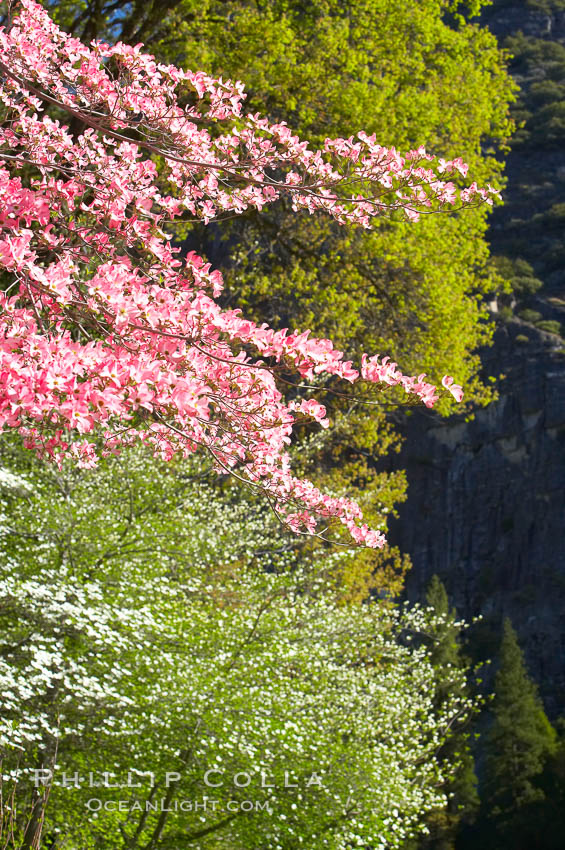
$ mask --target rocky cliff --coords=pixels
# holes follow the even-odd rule
[[[411,554],[415,566],[408,579],[408,595],[421,599],[426,585],[435,572],[443,579],[460,614],[469,617],[482,613],[485,621],[475,632],[486,656],[496,651],[501,617],[510,616],[520,636],[532,673],[540,684],[549,712],[556,715],[565,708],[565,352],[553,334],[547,334],[513,320],[498,330],[495,348],[488,352],[487,366],[492,371],[503,365],[506,376],[500,386],[500,398],[469,421],[456,417],[446,420],[414,411],[406,430],[406,442],[397,463],[409,471],[409,497],[391,531],[391,539]]]
[[[492,348],[483,353],[485,373],[492,376],[506,375],[499,385],[499,400],[477,413],[471,422],[457,416],[447,420],[415,410],[405,425],[406,442],[394,466],[408,470],[409,496],[391,527],[390,539],[411,554],[414,566],[406,587],[411,598],[420,598],[432,574],[441,576],[459,613],[467,618],[482,613],[483,621],[474,631],[475,650],[479,656],[493,656],[498,646],[502,617],[510,615],[551,716],[565,713],[565,339],[565,235],[565,122],[559,123],[565,112],[565,4],[560,0],[509,2],[497,0],[483,12],[483,22],[514,52],[511,69],[522,89],[515,116],[523,123],[507,161],[506,205],[493,214],[490,235],[493,254],[530,261],[544,286],[514,306],[514,316],[507,305]],[[561,337],[519,319],[528,314],[561,330]]]

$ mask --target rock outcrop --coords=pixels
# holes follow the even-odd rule
[[[544,285],[514,308],[518,315],[510,319],[508,306],[495,336],[494,346],[483,354],[485,375],[506,376],[499,386],[499,400],[476,414],[472,422],[458,416],[445,420],[425,412],[414,412],[405,425],[406,445],[394,465],[407,470],[410,492],[388,537],[411,555],[414,566],[406,586],[410,597],[420,599],[432,574],[441,576],[460,615],[469,618],[482,613],[483,621],[474,630],[474,649],[480,657],[496,655],[503,615],[511,618],[551,716],[565,713],[565,341],[565,194],[565,108],[565,14],[562,3],[496,0],[482,12],[481,19],[505,46],[508,36],[523,34],[510,43],[514,56],[510,68],[522,90],[517,115],[519,121],[526,120],[507,158],[506,204],[493,212],[489,234],[493,253],[530,262]],[[519,319],[520,315],[543,323],[544,331]],[[546,333],[548,322],[563,335]],[[539,82],[547,86],[541,98]]]
[[[416,410],[408,420],[405,445],[396,463],[408,471],[409,497],[391,528],[390,539],[411,554],[414,567],[408,578],[408,595],[422,599],[424,589],[434,572],[441,577],[459,614],[468,618],[482,613],[484,620],[476,635],[487,657],[496,651],[502,616],[510,616],[524,648],[531,672],[539,683],[548,711],[553,715],[561,713],[565,704],[565,351],[561,339],[513,319],[498,330],[494,347],[485,354],[485,367],[492,374],[506,373],[499,387],[500,399],[477,413],[471,422],[457,416],[446,420]]]

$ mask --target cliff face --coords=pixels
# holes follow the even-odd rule
[[[504,0],[495,0],[493,5],[484,10],[482,23],[490,28],[511,55],[509,69],[522,91],[513,112],[517,127],[506,162],[508,184],[504,192],[505,205],[496,208],[491,218],[489,236],[494,254],[523,258],[531,263],[544,284],[541,296],[560,295],[565,288],[565,241],[563,237],[565,216],[565,11],[543,12],[532,8],[533,0],[509,3]],[[539,311],[547,318],[544,304],[523,304]],[[563,0],[547,0],[546,6],[554,4],[565,8]]]
[[[537,38],[548,38],[555,40],[565,37],[565,11],[552,7],[551,2],[547,4],[548,12],[535,7],[536,4],[521,0],[495,0],[492,4],[483,11],[482,22],[487,24],[490,30],[501,41],[509,34],[520,31],[525,35]]]
[[[492,254],[530,261],[543,285],[537,292],[519,298],[514,317],[499,326],[493,347],[482,357],[486,375],[506,375],[499,387],[500,398],[468,422],[459,416],[447,420],[415,410],[405,426],[406,443],[394,466],[408,470],[409,496],[388,536],[412,556],[414,567],[407,581],[408,596],[419,599],[434,572],[442,578],[460,615],[469,618],[482,613],[484,621],[475,628],[475,651],[486,657],[496,654],[502,617],[510,616],[550,714],[556,716],[565,712],[565,341],[565,45],[565,3],[559,0],[509,2],[497,0],[483,11],[482,21],[514,55],[510,68],[522,90],[516,111],[517,122],[522,124],[507,160],[506,204],[493,213],[490,230]],[[550,320],[562,333],[548,333],[517,318],[525,308],[540,320]]]
[[[510,616],[518,632],[531,672],[539,683],[550,714],[559,714],[565,705],[565,353],[557,337],[512,320],[498,331],[495,346],[484,357],[493,374],[502,366],[506,377],[500,385],[500,398],[467,423],[461,416],[446,420],[414,411],[406,427],[406,440],[397,464],[408,471],[410,497],[392,526],[389,538],[411,554],[415,566],[408,578],[408,595],[420,599],[431,576],[436,572],[445,583],[459,614],[469,618],[482,613],[484,620],[477,633],[486,655],[495,652],[502,616]]]

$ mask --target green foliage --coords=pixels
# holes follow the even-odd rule
[[[176,23],[171,33],[155,39],[151,47],[160,55],[244,80],[249,91],[249,106],[285,120],[318,145],[327,135],[352,135],[361,127],[376,134],[381,142],[403,148],[425,142],[428,148],[443,155],[463,154],[477,179],[500,180],[501,168],[493,153],[504,143],[510,128],[505,110],[513,91],[494,40],[486,31],[462,20],[455,29],[445,24],[443,12],[458,5],[432,0],[400,6],[379,0],[343,4],[324,0],[304,6],[292,3],[233,5],[226,20],[222,4],[211,3],[197,14],[190,3],[177,6],[170,19]],[[415,229],[400,222],[383,222],[372,234],[345,231],[323,221],[291,216],[282,209],[236,223],[225,239],[237,248],[225,263],[230,298],[260,318],[331,334],[354,355],[361,348],[389,353],[406,368],[420,368],[436,379],[448,370],[464,383],[468,398],[486,401],[491,395],[476,378],[479,362],[472,352],[490,338],[487,317],[478,295],[494,285],[486,266],[485,209],[454,217],[432,216]],[[212,257],[216,245],[205,245]],[[488,139],[489,155],[481,153]]]
[[[528,309],[523,309],[518,314],[519,318],[526,322],[534,324],[539,322],[542,318],[542,315],[538,312],[534,310]]]
[[[549,14],[560,11],[565,9],[565,0],[526,0],[526,6],[531,9]]]
[[[1,572],[0,577],[0,755],[5,779],[2,816],[10,850],[39,846],[31,836],[44,814],[43,846],[78,850],[159,850],[188,845],[205,850],[248,847],[325,850],[382,844],[394,849],[418,828],[425,813],[444,804],[434,752],[455,720],[470,710],[470,701],[461,698],[463,671],[436,669],[427,646],[441,619],[417,610],[402,612],[381,604],[337,604],[328,576],[343,554],[304,553],[300,561],[286,549],[288,540],[262,507],[236,500],[230,487],[222,493],[208,483],[205,469],[183,462],[163,463],[136,448],[89,472],[43,466],[15,442],[0,441]],[[53,770],[46,807],[42,786],[33,791],[34,770]],[[436,699],[440,684],[452,696]],[[30,790],[39,807],[30,813]]]
[[[500,155],[511,129],[507,107],[515,92],[494,37],[470,19],[479,13],[482,2],[462,3],[451,0],[410,0],[402,5],[385,0],[314,0],[306,4],[293,0],[236,0],[228,4],[218,0],[169,0],[165,3],[137,2],[104,4],[72,14],[73,2],[54,4],[54,12],[70,31],[145,42],[158,59],[243,80],[248,92],[247,107],[286,122],[317,146],[328,136],[350,136],[362,129],[376,134],[381,143],[407,149],[425,142],[429,150],[446,157],[461,155],[468,161],[473,180],[502,184]],[[202,229],[181,222],[170,230],[185,247],[203,252],[225,275],[227,305],[240,307],[254,319],[328,336],[352,358],[364,351],[391,355],[405,371],[425,372],[435,382],[448,372],[464,387],[467,402],[484,404],[494,397],[493,388],[480,380],[477,349],[489,342],[493,329],[483,296],[503,286],[503,281],[488,263],[485,208],[444,216],[429,215],[416,228],[401,221],[381,221],[371,233],[334,226],[331,221],[292,212],[286,203]],[[314,457],[307,472],[319,482],[362,498],[369,519],[391,512],[403,496],[396,478],[388,484],[374,471],[379,459],[393,444],[384,408],[358,406],[355,389],[350,399],[328,393],[324,401],[339,428]],[[353,581],[360,594],[374,567],[367,563],[368,572]],[[442,414],[452,411],[455,404],[446,398],[439,407]],[[119,13],[109,29],[108,8]],[[397,560],[396,574],[406,568]]]
[[[517,298],[524,298],[533,294],[541,288],[543,283],[540,279],[536,277],[534,270],[530,263],[520,257],[514,258],[502,256],[498,256],[493,258],[494,265],[501,276],[507,280],[512,291]]]
[[[378,0],[349,3],[336,2],[249,4],[231,6],[228,20],[221,4],[210,3],[208,14],[186,15],[183,3],[173,12],[174,30],[151,45],[161,55],[246,81],[250,107],[287,121],[315,144],[332,135],[349,136],[362,127],[385,143],[407,148],[425,140],[428,148],[448,157],[462,152],[475,176],[500,181],[500,162],[493,156],[508,134],[507,104],[513,92],[495,42],[487,32],[463,20],[453,29],[444,22],[445,3],[434,0],[398,5]],[[224,271],[229,305],[239,305],[257,320],[312,330],[316,334],[330,337],[353,358],[363,350],[390,354],[404,369],[424,372],[438,382],[446,371],[459,377],[469,401],[486,403],[494,393],[478,379],[479,359],[474,351],[489,341],[492,331],[483,301],[484,293],[502,285],[490,272],[485,241],[486,210],[448,217],[431,215],[415,228],[401,222],[382,222],[370,233],[346,230],[321,219],[294,215],[282,204],[257,216],[252,214],[223,228],[222,235],[193,232],[187,238],[191,248],[195,243]],[[349,402],[329,395],[324,399],[334,419],[345,414],[353,428],[330,441],[308,472],[337,490],[362,492],[368,514],[379,506],[368,503],[367,495],[380,489],[372,471],[381,451],[376,429],[390,442],[384,427],[386,411],[358,408],[352,417]],[[454,408],[447,400],[442,409],[445,414]],[[490,153],[482,154],[487,139]]]
[[[514,314],[512,309],[510,306],[504,305],[499,310],[497,316],[498,320],[504,323],[510,321],[514,318]]]
[[[545,757],[555,749],[555,734],[547,720],[535,686],[528,676],[516,634],[507,618],[504,623],[498,670],[495,679],[494,691],[495,695],[492,706],[493,724],[487,736],[489,752],[486,788],[489,798],[500,806],[514,805],[519,806],[536,797],[537,792],[532,783],[533,778],[542,772]]]
[[[484,830],[492,834],[488,847],[512,847],[518,849],[535,846],[534,835],[538,828],[529,807],[538,805],[545,798],[540,782],[548,758],[555,754],[557,743],[556,734],[546,716],[535,685],[528,676],[517,638],[510,621],[505,619],[499,657],[499,668],[495,678],[492,708],[492,724],[485,738],[486,757],[484,785],[481,791],[487,822]]]
[[[544,38],[538,38],[519,32],[506,38],[502,43],[512,56],[510,70],[522,88],[511,114],[519,127],[512,140],[512,149],[516,152],[510,161],[512,178],[506,194],[505,208],[495,213],[496,228],[491,236],[495,252],[506,255],[511,262],[515,257],[524,257],[536,270],[533,276],[546,282],[552,287],[564,285],[563,264],[565,253],[563,234],[562,183],[564,176],[561,153],[565,126],[565,46],[550,33]],[[533,9],[547,13],[563,11],[562,2],[544,1],[537,3],[523,3]]]
[[[536,323],[536,327],[543,331],[557,335],[562,335],[562,325],[558,321],[552,320],[543,320]]]
[[[432,657],[437,666],[445,666],[450,665],[457,666],[461,665],[460,650],[458,640],[460,629],[456,622],[456,611],[450,608],[447,592],[443,583],[436,574],[431,579],[426,592],[425,599],[426,603],[437,614],[446,618],[435,636],[434,646],[432,652]]]
[[[473,756],[468,742],[469,731],[462,717],[454,726],[454,735],[439,750],[437,756],[441,771],[447,776],[443,787],[449,802],[447,806],[432,813],[426,820],[428,834],[417,841],[407,845],[405,850],[454,850],[458,833],[462,826],[473,822],[479,809],[479,800]],[[462,669],[468,666],[460,648],[461,624],[456,621],[456,611],[450,608],[446,589],[438,576],[434,574],[426,591],[426,603],[441,619],[431,632],[432,642],[431,659],[438,670]],[[440,687],[438,694],[438,700],[450,699],[448,691]],[[461,697],[467,693],[468,684],[462,683]]]
[[[544,791],[545,799],[538,807],[534,814],[537,823],[543,824],[544,838],[544,850],[561,850],[562,838],[565,833],[565,723],[562,717],[555,726],[559,736],[555,752],[548,758],[544,772],[540,780],[540,784]]]

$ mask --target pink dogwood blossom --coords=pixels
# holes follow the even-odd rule
[[[297,532],[324,534],[329,523],[341,522],[355,542],[372,547],[384,545],[383,533],[368,528],[355,501],[329,495],[292,474],[287,449],[297,417],[309,416],[326,428],[329,424],[324,406],[314,400],[287,402],[277,384],[277,370],[294,370],[302,381],[328,374],[352,383],[360,379],[383,388],[398,385],[431,408],[438,397],[436,387],[419,377],[406,376],[387,358],[363,355],[360,371],[327,341],[303,332],[259,325],[216,303],[223,287],[221,274],[193,252],[182,258],[161,227],[178,216],[204,221],[273,203],[284,193],[296,209],[325,212],[340,222],[369,227],[374,217],[400,211],[410,220],[455,204],[492,203],[493,189],[459,188],[437,175],[467,174],[462,160],[437,161],[421,147],[403,156],[361,132],[356,138],[326,140],[323,151],[313,151],[283,123],[273,124],[259,115],[243,114],[243,85],[162,64],[136,46],[93,42],[88,46],[62,32],[36,2],[21,0],[19,15],[0,31],[0,96],[6,116],[0,130],[0,264],[10,281],[0,295],[0,427],[20,430],[29,448],[58,463],[67,454],[84,467],[94,466],[98,457],[141,439],[163,458],[207,450],[219,471],[228,472],[263,491],[287,524]],[[53,104],[65,112],[80,134],[43,113]],[[463,391],[447,375],[441,383],[459,402]],[[180,107],[178,98],[188,91],[190,106]]]

